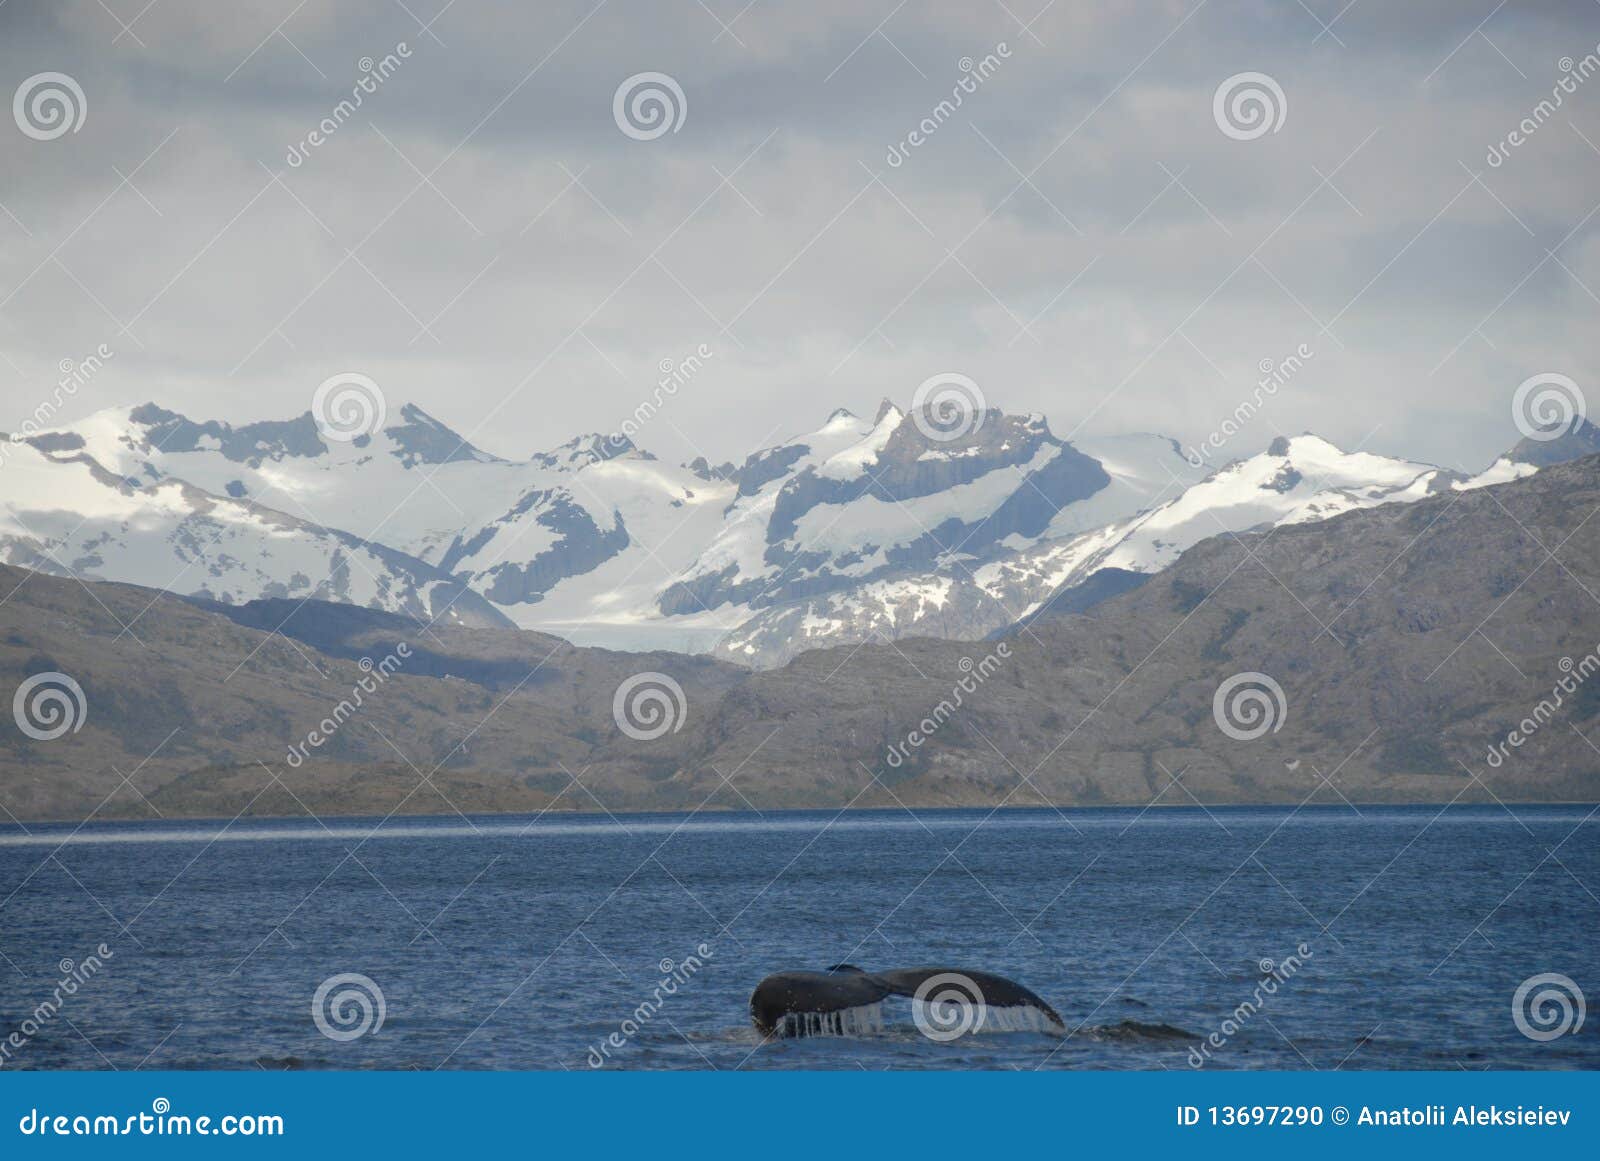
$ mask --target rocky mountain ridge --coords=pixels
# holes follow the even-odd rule
[[[0,690],[13,693],[13,720],[0,729],[0,804],[12,818],[288,814],[952,805],[1594,800],[1600,791],[1600,531],[1600,455],[1487,488],[1438,487],[1410,504],[1355,505],[1335,516],[1202,539],[1150,579],[1075,610],[1063,600],[989,642],[906,639],[807,651],[780,668],[757,672],[702,657],[584,649],[543,634],[468,627],[292,598],[234,606],[0,566]],[[26,717],[30,689],[66,675],[82,697],[58,733]],[[1257,690],[1255,719],[1240,716],[1235,690]]]
[[[1078,606],[1096,590],[1080,588],[1103,568],[1149,576],[1197,539],[1512,478],[1591,446],[1592,428],[1551,443],[1528,442],[1474,481],[1422,463],[1342,451],[1313,436],[1279,439],[1265,451],[1212,471],[1194,468],[1174,441],[1154,434],[1062,441],[1042,416],[973,410],[954,429],[939,427],[931,410],[907,414],[886,400],[871,422],[837,409],[821,428],[751,455],[740,465],[668,465],[619,436],[583,435],[517,462],[488,454],[412,404],[366,435],[335,431],[312,416],[243,425],[194,421],[153,404],[101,412],[80,422],[10,440],[0,475],[0,562],[87,579],[120,581],[235,605],[262,599],[313,599],[351,604],[464,627],[519,627],[609,648],[709,653],[755,668],[779,665],[803,649],[927,634],[978,640],[1062,598]]]

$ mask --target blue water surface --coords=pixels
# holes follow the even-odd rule
[[[1589,806],[1109,809],[436,818],[8,826],[0,829],[0,1036],[34,1026],[3,1068],[476,1069],[732,1069],[816,1068],[1437,1069],[1600,1068],[1600,1015],[1549,1041],[1522,1034],[1512,1004],[1522,981],[1551,972],[1600,997],[1600,819]],[[939,1043],[918,1033],[908,1006],[889,1005],[884,1035],[761,1044],[747,1021],[748,992],[767,972],[845,961],[872,969],[933,964],[983,968],[1020,979],[1059,1009],[1070,1034],[992,1033]],[[382,1026],[350,1005],[323,1025],[356,1038],[330,1039],[312,1013],[323,982],[349,973],[367,977],[382,995]],[[36,1009],[103,944],[111,955],[42,1021]]]

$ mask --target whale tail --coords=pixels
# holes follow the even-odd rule
[[[852,964],[837,964],[822,972],[798,971],[775,973],[760,981],[750,998],[752,1022],[762,1035],[789,1036],[832,1035],[866,1035],[884,1030],[882,1003],[890,997],[911,997],[918,1026],[932,1039],[954,1039],[943,1030],[957,1028],[955,1035],[978,1031],[1063,1031],[1066,1025],[1050,1005],[1027,987],[994,973],[938,967],[903,968],[870,973]]]
[[[919,1003],[933,1004],[944,1003],[989,1010],[996,1026],[1011,1023],[1003,1013],[1013,1010],[1037,1012],[1048,1026],[1064,1030],[1064,1021],[1048,1002],[1020,983],[995,974],[979,970],[926,967],[890,970],[878,974],[894,995],[910,997]],[[995,1030],[1010,1030],[1002,1026]]]

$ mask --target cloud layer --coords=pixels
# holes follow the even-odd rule
[[[197,417],[264,418],[304,412],[318,383],[346,369],[373,376],[394,404],[411,399],[490,451],[522,456],[582,430],[614,431],[652,391],[660,365],[708,345],[716,355],[637,438],[664,457],[730,459],[820,422],[837,405],[867,412],[941,371],[971,375],[996,407],[1046,413],[1057,433],[1152,430],[1197,441],[1251,392],[1261,365],[1309,347],[1315,354],[1255,420],[1251,447],[1309,428],[1345,444],[1477,468],[1515,438],[1509,403],[1516,384],[1541,371],[1568,374],[1594,395],[1600,273],[1600,76],[1581,78],[1600,41],[1600,6],[1590,3],[1266,3],[934,4],[547,3],[533,11],[466,0],[340,4],[10,0],[0,11],[0,90],[47,70],[74,78],[87,106],[82,128],[48,140],[0,131],[0,347],[8,429],[50,392],[58,364],[108,344],[115,359],[66,406],[65,417],[152,398]],[[666,73],[683,91],[682,125],[646,141],[618,128],[613,95],[631,75]],[[1283,93],[1276,131],[1227,134],[1213,115],[1217,88],[1237,73],[1265,73]]]

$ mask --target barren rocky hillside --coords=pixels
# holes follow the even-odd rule
[[[538,633],[426,627],[398,616],[291,601],[224,610],[128,586],[92,584],[0,567],[0,689],[12,692],[37,673],[64,672],[80,683],[87,709],[80,729],[53,740],[34,740],[7,719],[0,731],[0,804],[12,818],[400,812],[930,804],[1039,804],[1350,801],[1594,800],[1600,788],[1600,673],[1586,680],[1600,628],[1600,457],[1589,457],[1504,485],[1351,512],[1327,521],[1204,541],[1146,584],[1078,614],[1047,610],[997,642],[907,640],[804,653],[785,668],[756,674],[703,658],[579,649]],[[613,705],[618,686],[639,673],[668,674],[684,693],[657,705],[675,726],[645,740],[620,730]],[[404,642],[410,654],[298,765],[288,757],[361,683]],[[1213,712],[1218,687],[1240,674],[1266,675],[1283,695],[1253,677],[1235,686],[1222,709],[1249,714],[1236,695],[1260,688],[1271,725],[1247,741],[1253,721]],[[1513,728],[1528,738],[1488,759]],[[1561,705],[1538,709],[1565,677]]]

